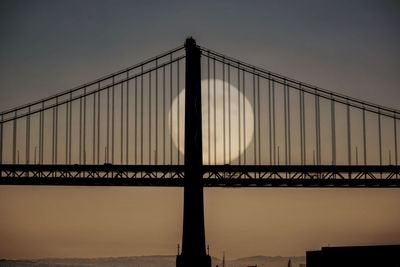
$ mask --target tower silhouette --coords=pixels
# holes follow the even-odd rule
[[[201,51],[193,38],[188,38],[185,43],[186,55],[186,67],[185,74],[186,78],[185,91],[185,145],[184,168],[185,172],[184,189],[184,203],[183,226],[182,249],[181,254],[177,256],[176,267],[211,267],[211,257],[206,254],[205,241],[204,210],[203,195],[202,172],[203,163],[202,160],[202,128],[201,105],[201,66],[200,61]]]

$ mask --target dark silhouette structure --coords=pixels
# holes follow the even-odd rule
[[[187,178],[195,179],[192,172],[199,174],[198,166],[201,166],[203,187],[400,187],[399,143],[400,111],[335,93],[249,64],[197,45],[193,39],[188,39],[185,44],[132,66],[63,92],[0,113],[0,185],[153,186],[183,187]],[[200,79],[203,79],[204,105],[203,115],[208,127],[203,127],[204,151],[207,155],[201,165],[201,124],[200,105]],[[180,121],[184,116],[188,125],[186,129],[187,147],[184,153],[188,163],[182,161]],[[179,96],[183,86],[185,76],[187,110],[179,108]],[[346,148],[337,140],[347,134]],[[187,165],[195,168],[188,171]],[[360,139],[355,145],[354,138]],[[367,134],[367,129],[375,134]],[[178,105],[172,106],[177,99]],[[203,70],[200,74],[200,62]]]
[[[159,186],[184,187],[184,207],[182,248],[177,257],[177,267],[211,267],[211,259],[205,247],[203,187],[356,187],[361,188],[400,187],[400,158],[399,139],[400,111],[335,93],[246,63],[197,45],[193,38],[188,38],[183,45],[135,65],[63,92],[0,113],[0,185],[117,186]],[[310,266],[321,266],[319,259],[323,260],[333,255],[344,255],[351,250],[357,255],[371,249],[323,249],[319,252],[308,252]],[[207,81],[207,99],[208,127],[202,128],[202,78]],[[178,102],[185,75],[185,108],[175,112],[173,106],[174,97]],[[185,116],[184,163],[180,141],[180,119]],[[343,130],[347,136],[347,149],[342,149],[337,136]],[[362,140],[362,156],[352,140],[355,135]],[[394,248],[377,248],[378,254],[383,255]],[[203,136],[208,150],[208,157],[203,158]],[[375,131],[374,137],[366,134],[372,127]],[[352,113],[362,115],[356,122],[353,118]],[[328,106],[331,112],[321,111],[321,106]],[[377,151],[368,147],[377,143]],[[379,152],[375,160],[370,155]],[[344,128],[338,121],[348,123]],[[178,142],[173,139],[176,130]],[[389,142],[383,142],[382,138],[389,138]],[[283,128],[278,122],[284,122]]]
[[[202,128],[201,105],[201,79],[200,48],[196,46],[195,39],[189,38],[185,42],[186,54],[186,73],[185,116],[185,154],[184,207],[183,226],[182,249],[182,254],[177,256],[176,267],[211,267],[211,257],[206,254],[205,241],[204,212],[203,200],[202,167]]]
[[[339,266],[344,267],[376,267],[380,266],[385,267],[400,267],[400,261],[399,257],[400,253],[400,245],[382,245],[380,246],[362,246],[340,247],[324,247],[319,251],[308,251],[306,254],[307,267],[335,267]]]

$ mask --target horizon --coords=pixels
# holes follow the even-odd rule
[[[165,254],[167,255],[139,255],[117,256],[110,256],[88,257],[55,257],[33,258],[0,258],[0,260],[9,260],[13,261],[26,260],[48,260],[61,259],[59,260],[68,259],[95,259],[126,258],[148,257],[176,257],[176,255],[169,255]],[[275,255],[276,256],[268,255],[251,255],[247,256],[243,256],[243,257],[227,259],[229,261],[242,260],[240,259],[253,258],[261,257],[272,258],[304,258],[307,256],[299,256],[291,255],[287,256]],[[213,258],[215,258],[222,261],[222,257],[210,255]]]

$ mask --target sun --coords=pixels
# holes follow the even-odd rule
[[[254,130],[254,122],[253,107],[247,98],[233,85],[219,79],[204,79],[201,81],[202,93],[202,131],[203,153],[203,164],[230,164],[240,156],[247,148],[252,141]],[[184,151],[184,118],[185,96],[185,89],[182,89],[179,95],[173,100],[169,115],[170,132],[174,144],[183,155]],[[178,119],[178,110],[180,115]]]

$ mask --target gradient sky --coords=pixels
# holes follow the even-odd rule
[[[386,106],[399,109],[400,57],[400,3],[395,0],[371,1],[207,1],[13,1],[1,0],[0,5],[0,111],[54,94],[136,63],[182,44],[187,36],[193,36],[201,45],[260,67],[337,92]],[[0,258],[63,257],[83,257],[168,254],[176,254],[176,244],[181,241],[183,189],[151,188],[26,187],[1,186],[0,191]],[[398,244],[400,240],[400,190],[393,189],[205,189],[206,232],[212,255],[221,256],[224,249],[230,258],[253,255],[304,255],[304,251],[330,245]]]

